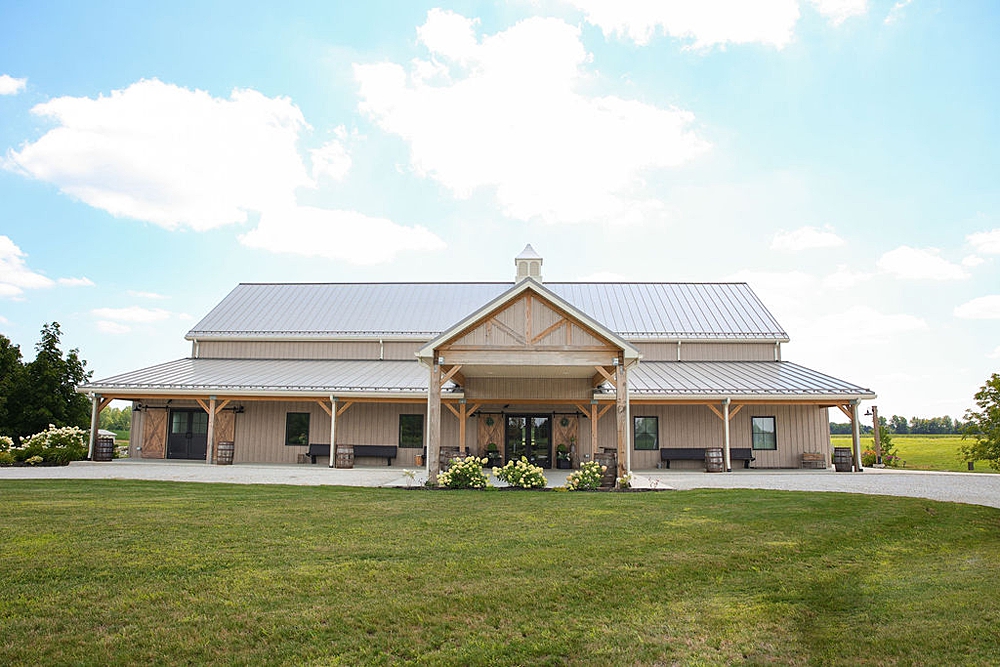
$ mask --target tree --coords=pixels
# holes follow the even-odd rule
[[[6,336],[0,335],[0,435],[6,435],[14,433],[13,422],[16,418],[15,412],[18,406],[10,403],[8,399],[21,383],[21,376],[23,372],[23,365],[19,346],[14,344]]]
[[[75,392],[76,386],[85,382],[90,378],[91,373],[85,370],[86,362],[80,359],[78,349],[72,349],[64,356],[59,346],[61,330],[57,321],[42,326],[40,342],[35,345],[36,358],[23,366],[9,387],[4,387],[4,402],[7,419],[5,427],[9,434],[19,439],[43,431],[51,424],[57,427],[72,426],[88,428],[90,420],[90,407],[88,398]]]
[[[963,430],[963,439],[974,438],[974,442],[961,445],[960,452],[966,461],[987,461],[992,468],[1000,470],[1000,374],[994,373],[974,396],[978,410],[967,410]]]
[[[909,433],[909,427],[907,419],[899,415],[893,415],[890,419],[890,423],[892,431],[897,434],[905,434]]]

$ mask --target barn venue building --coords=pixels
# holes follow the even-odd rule
[[[199,459],[211,464],[219,461],[241,463],[334,464],[338,451],[353,451],[354,465],[424,467],[433,476],[450,454],[469,453],[491,458],[492,463],[525,457],[543,467],[575,467],[598,456],[615,455],[619,473],[660,467],[705,469],[704,449],[722,448],[724,468],[798,468],[808,459],[830,463],[829,409],[842,410],[854,423],[853,461],[859,471],[858,405],[874,396],[873,391],[782,359],[787,334],[746,283],[597,283],[543,282],[541,257],[528,245],[515,259],[514,282],[418,283],[240,284],[187,333],[191,356],[84,384],[77,389],[92,396],[95,415],[114,398],[133,401],[131,456],[146,459]]]

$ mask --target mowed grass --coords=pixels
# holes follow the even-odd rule
[[[959,448],[963,443],[961,435],[929,435],[893,434],[892,443],[904,462],[907,469],[948,471],[968,471],[967,462],[959,456]],[[843,447],[851,447],[851,436],[831,435],[832,446]],[[974,472],[996,472],[985,462],[976,462]],[[861,441],[862,449],[874,449],[873,438],[862,436]]]
[[[106,481],[3,481],[0,492],[0,664],[330,664],[577,665],[761,664],[888,665],[995,664],[1000,649],[1000,510],[906,498],[736,490],[645,493],[455,492]]]

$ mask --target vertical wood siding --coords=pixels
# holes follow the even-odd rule
[[[591,394],[591,387],[588,379],[566,378],[517,378],[501,377],[499,378],[468,378],[465,390],[468,400],[495,399],[507,401],[519,399],[533,399],[537,400],[554,399],[569,399],[589,402]]]
[[[199,358],[284,359],[379,359],[380,352],[386,360],[411,360],[421,344],[417,342],[387,342],[380,345],[378,341],[200,341],[199,345]]]

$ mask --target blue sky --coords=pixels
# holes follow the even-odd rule
[[[232,3],[0,3],[0,329],[30,357],[42,323],[57,320],[98,378],[188,355],[183,334],[239,281],[511,280],[514,255],[529,241],[543,256],[548,280],[748,281],[791,334],[784,357],[875,390],[882,415],[959,416],[1000,360],[1000,168],[998,160],[1000,9],[988,2],[821,0],[686,3],[586,0],[512,0],[508,2],[298,2],[279,8]]]

